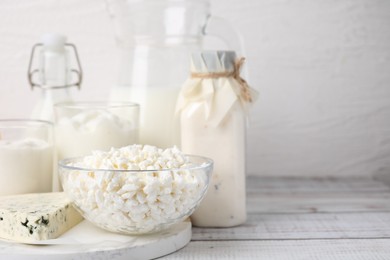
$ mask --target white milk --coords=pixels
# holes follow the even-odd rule
[[[180,88],[146,87],[147,88],[124,86],[116,86],[112,91],[111,96],[111,100],[128,100],[140,104],[140,120],[139,143],[144,144],[153,145],[162,148],[167,148],[180,145],[179,127],[174,115],[175,111],[176,102]]]
[[[181,145],[182,151],[188,154],[197,154],[214,159],[214,168],[210,185],[205,197],[199,207],[191,217],[192,222],[195,226],[210,227],[229,227],[241,224],[246,221],[246,214],[245,173],[245,117],[240,106],[237,102],[227,117],[218,128],[208,125],[205,119],[205,106],[200,103],[194,103],[182,111],[181,116]]]
[[[108,150],[113,147],[116,148],[137,143],[138,130],[130,120],[126,120],[105,110],[101,109],[102,110],[89,110],[80,113],[70,118],[62,118],[56,123],[55,130],[55,134],[57,149],[58,160],[71,157],[84,156],[90,154],[92,150]]]
[[[0,140],[0,196],[26,193],[45,192],[50,192],[52,188],[53,156],[53,146],[43,140],[32,138],[23,139],[12,141]]]

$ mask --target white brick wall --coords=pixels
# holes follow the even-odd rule
[[[213,0],[212,9],[215,14],[226,18],[242,32],[246,46],[250,84],[259,90],[261,95],[252,112],[252,125],[248,132],[248,172],[252,174],[273,175],[357,175],[390,173],[390,1],[370,0]],[[2,0],[0,6],[0,118],[27,116],[37,98],[38,91],[31,92],[26,79],[27,65],[31,47],[44,32],[55,31],[65,33],[71,41],[78,46],[85,72],[84,88],[79,94],[80,99],[103,99],[108,92],[115,72],[115,61],[112,54],[115,46],[111,24],[106,13],[103,1],[91,0],[78,1],[74,0]]]

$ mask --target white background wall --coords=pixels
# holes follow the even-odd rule
[[[252,111],[252,124],[248,132],[248,170],[249,174],[274,175],[358,175],[390,173],[390,1],[384,0],[212,0],[212,10],[214,14],[227,18],[242,33],[246,46],[250,84],[260,92],[261,96]],[[79,94],[80,99],[100,99],[105,97],[112,83],[115,70],[113,52],[115,45],[111,24],[106,13],[103,0],[1,0],[0,5],[0,118],[17,117],[26,117],[36,101],[38,91],[31,92],[27,83],[27,66],[31,48],[44,32],[60,32],[66,34],[69,40],[78,46],[85,72],[84,88]]]

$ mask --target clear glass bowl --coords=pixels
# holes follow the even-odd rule
[[[204,157],[188,155],[191,163],[188,167],[183,168],[159,170],[123,170],[101,169],[89,169],[71,166],[82,161],[84,157],[66,159],[59,162],[59,174],[63,188],[67,195],[72,201],[75,207],[87,220],[104,229],[114,232],[126,234],[141,234],[154,233],[166,229],[190,216],[200,203],[204,196],[208,187],[213,167],[213,160]]]

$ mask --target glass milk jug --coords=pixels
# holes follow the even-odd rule
[[[141,144],[149,144],[164,148],[180,144],[179,130],[178,123],[174,118],[174,113],[176,101],[181,85],[189,75],[190,53],[202,49],[202,43],[205,35],[211,35],[219,38],[226,42],[229,48],[240,48],[240,40],[233,29],[220,18],[215,18],[210,15],[210,8],[209,1],[201,0],[178,0],[174,1],[166,0],[106,0],[108,11],[113,21],[118,49],[119,65],[117,78],[110,94],[111,101],[130,101],[140,104],[140,131],[139,139]]]

